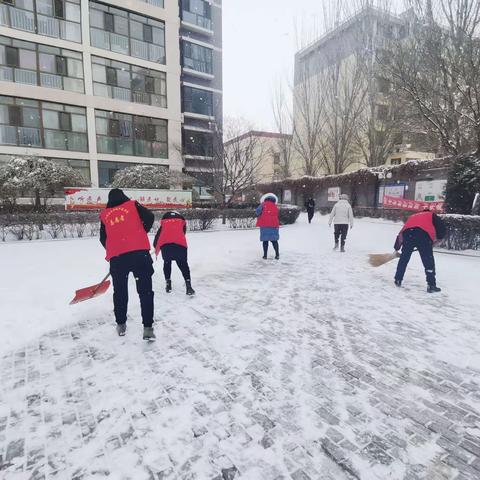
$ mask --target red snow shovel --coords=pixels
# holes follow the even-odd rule
[[[111,282],[107,279],[110,275],[109,272],[99,284],[98,284],[80,289],[75,292],[75,296],[70,303],[70,305],[76,304],[93,298],[101,295],[105,293],[108,289]]]

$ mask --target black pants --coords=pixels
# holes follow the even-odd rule
[[[310,224],[314,216],[314,209],[311,209],[307,208],[308,220]]]
[[[176,244],[167,244],[161,247],[162,256],[164,263],[163,271],[164,271],[165,280],[171,280],[172,261],[176,262],[185,280],[191,280],[190,271],[187,258],[187,248]]]
[[[345,246],[345,242],[348,234],[349,226],[348,224],[335,224],[334,227],[334,232],[335,244],[339,244],[339,240],[341,237],[341,247]]]
[[[128,293],[128,278],[130,273],[133,273],[136,281],[136,288],[140,299],[142,320],[144,326],[149,327],[153,326],[154,299],[154,295],[152,287],[152,276],[154,272],[151,256],[148,251],[142,251],[131,252],[114,257],[110,261],[110,271],[112,278],[114,291],[113,296],[115,317],[118,324],[125,323],[127,319]]]
[[[415,249],[417,249],[420,255],[425,271],[427,283],[432,286],[436,285],[436,280],[435,265],[433,253],[433,243],[429,235],[423,230],[419,228],[412,228],[403,232],[403,239],[401,256],[399,260],[395,277],[395,280],[402,281],[404,277],[407,266],[410,260],[411,256]]]
[[[271,241],[272,244],[276,254],[276,256],[279,256],[279,245],[278,241]],[[267,256],[268,252],[269,242],[264,240],[263,245],[264,256]]]

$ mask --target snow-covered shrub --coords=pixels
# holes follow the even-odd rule
[[[52,239],[58,239],[63,229],[64,221],[62,216],[57,214],[52,214],[46,219],[44,229]]]
[[[467,249],[480,250],[480,216],[458,215],[443,215],[442,217],[446,223],[447,229],[447,236],[437,246],[455,250],[465,250]]]
[[[228,210],[224,211],[228,226],[234,229],[244,229],[251,228],[255,227],[256,223],[256,216],[254,211],[249,209],[241,210],[236,209],[234,210]]]
[[[5,242],[7,235],[9,232],[9,228],[12,222],[11,217],[10,215],[0,215],[0,237],[3,243],[4,242]]]
[[[188,229],[191,231],[202,231],[207,230],[212,228],[217,218],[219,217],[220,213],[217,209],[186,209],[181,211],[181,213],[187,221],[188,225]]]
[[[279,205],[279,216],[280,224],[283,225],[294,224],[298,218],[301,212],[301,210],[299,207],[291,205]]]
[[[117,188],[159,189],[168,189],[172,187],[180,188],[187,187],[191,188],[193,182],[192,178],[178,171],[170,171],[164,167],[160,166],[146,165],[135,165],[117,171],[112,182],[112,187]]]
[[[35,210],[45,209],[49,198],[53,197],[56,192],[62,189],[66,186],[82,186],[86,185],[85,179],[77,172],[73,169],[67,166],[47,159],[34,157],[16,157],[0,167],[0,198],[5,207],[10,210],[14,210],[18,196],[30,196],[35,200]]]
[[[450,170],[446,187],[446,194],[445,207],[447,212],[468,215],[471,213],[473,203],[476,193],[480,192],[480,157],[472,155],[458,157],[453,163]]]

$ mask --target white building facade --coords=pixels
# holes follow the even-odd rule
[[[186,6],[195,10],[211,2],[200,0],[107,0],[100,2],[90,0],[2,0],[0,4],[0,162],[19,155],[39,156],[67,164],[80,171],[92,186],[108,186],[119,169],[132,165],[143,164],[163,166],[167,169],[180,171],[185,169],[182,147],[182,126],[184,119],[181,87],[183,58],[181,15]]]

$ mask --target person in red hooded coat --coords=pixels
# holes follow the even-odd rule
[[[260,240],[263,245],[263,259],[267,259],[269,242],[271,242],[275,251],[275,259],[279,260],[279,230],[280,224],[279,220],[278,199],[276,195],[270,193],[263,196],[261,200],[261,204],[256,208],[257,221],[256,225],[260,228]]]
[[[160,227],[155,237],[154,242],[155,250],[157,257],[161,250],[164,265],[163,269],[166,282],[166,292],[170,293],[172,289],[171,277],[172,261],[176,262],[184,278],[186,286],[186,294],[190,296],[195,295],[194,289],[192,288],[190,270],[187,257],[188,247],[186,237],[186,220],[179,212],[171,211],[164,214],[161,221]]]
[[[154,221],[154,214],[135,201],[130,199],[119,189],[112,189],[109,193],[107,206],[100,214],[101,225],[100,230],[100,241],[106,250],[106,260],[110,262],[110,271],[112,278],[114,291],[113,295],[114,307],[118,335],[123,336],[126,332],[128,296],[128,278],[130,273],[134,274],[138,294],[140,299],[141,311],[144,328],[143,339],[148,340],[154,340],[155,336],[153,331],[154,295],[152,287],[153,263],[150,254],[150,243],[148,235]]]

